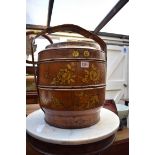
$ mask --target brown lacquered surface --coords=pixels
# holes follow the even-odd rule
[[[83,59],[92,59],[105,61],[105,53],[100,51],[100,50],[91,49],[90,47],[90,49],[86,48],[81,48],[77,47],[75,48],[67,46],[69,47],[67,48],[60,48],[58,51],[56,48],[52,49],[47,49],[40,52],[38,56],[39,56],[39,61],[51,60],[60,59],[66,59],[64,58],[71,59],[76,59],[74,58]],[[77,55],[75,54],[76,52],[77,54]]]
[[[53,32],[69,30],[81,34],[87,38],[92,38],[98,45],[85,42],[66,42],[53,44],[49,46],[38,54],[38,63],[37,80],[37,84],[39,96],[39,100],[40,106],[44,109],[45,115],[45,120],[51,125],[62,128],[80,128],[90,126],[98,122],[100,115],[99,116],[100,111],[95,109],[99,109],[103,104],[105,100],[106,59],[106,46],[103,40],[88,31],[83,29],[78,26],[68,24],[60,26],[53,28],[48,28],[36,36],[42,35],[46,32],[49,31]],[[60,117],[60,113],[62,113],[64,117]],[[69,122],[74,122],[72,123],[69,126]],[[65,114],[70,113],[70,116]],[[77,114],[81,112],[81,115]]]
[[[105,85],[105,64],[101,62],[96,61],[80,60],[72,60],[68,61],[63,60],[63,61],[58,60],[56,61],[45,61],[41,63],[38,65],[39,79],[39,85],[44,86],[79,86],[98,85]],[[86,66],[86,67],[84,66],[85,64]]]
[[[54,126],[62,128],[79,128],[88,127],[97,123],[100,119],[100,107],[98,108],[88,110],[76,111],[52,111],[48,109],[43,108],[45,112],[45,121],[51,125]]]
[[[45,108],[47,109],[48,108],[53,110],[76,111],[86,110],[95,108],[100,107],[104,104],[105,96],[104,91],[105,93],[105,88],[100,87],[102,88],[90,89],[92,88],[70,89],[57,89],[43,88],[39,88],[40,100],[40,105]]]
[[[104,102],[105,98],[105,62],[103,61],[105,58],[103,52],[99,51],[89,51],[93,49],[63,48],[63,51],[60,46],[58,49],[48,49],[45,51],[39,53],[38,76],[38,88],[40,100],[40,106],[44,109],[46,122],[54,126],[62,128],[78,128],[87,127],[92,125],[98,122],[100,118],[100,111],[95,109],[102,106]],[[63,117],[59,115],[63,113]],[[70,115],[65,115],[70,112]],[[80,111],[81,115],[78,114]],[[67,111],[67,113],[64,112]]]
[[[91,126],[99,121],[99,110],[103,104],[105,98],[104,94],[105,88],[91,89],[73,89],[63,89],[65,90],[59,89],[60,90],[55,89],[43,88],[39,88],[40,98],[40,104],[43,109],[44,109],[45,113],[45,120],[51,125],[62,128],[79,128]]]

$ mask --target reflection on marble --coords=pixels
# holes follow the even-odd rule
[[[34,112],[27,116],[26,125],[27,133],[36,138],[43,141],[56,144],[67,145],[72,145],[85,144],[95,142],[106,138],[110,136],[116,132],[119,126],[119,120],[118,116],[114,113],[106,109],[102,108],[100,115],[100,121],[96,124],[90,127],[79,129],[63,129],[54,127],[47,124],[44,119],[44,114],[41,109]]]

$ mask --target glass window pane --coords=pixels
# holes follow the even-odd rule
[[[88,30],[89,30],[93,31],[97,26],[104,18],[115,5],[119,0],[66,0],[55,0],[54,3],[51,20],[50,26],[54,26],[64,24],[73,24],[78,25]],[[27,0],[26,15],[26,24],[41,25],[46,26],[47,22],[48,7],[49,1],[50,0]],[[129,33],[128,28],[129,22],[128,18],[129,10],[128,2],[101,30],[100,32],[107,32],[112,33],[123,34],[128,35]]]
[[[128,3],[112,18],[107,24],[106,26],[101,29],[101,32],[105,32],[114,33],[120,34],[129,35],[129,26],[131,23],[129,22],[131,22],[128,17],[129,17],[129,7]]]
[[[53,26],[63,24],[75,24],[80,26],[88,30],[94,30],[96,27],[107,14],[118,1],[119,0],[64,0],[66,1],[59,0],[55,0],[54,3],[51,21],[51,26]]]
[[[47,24],[47,20],[48,6],[49,0],[26,0],[26,24],[42,25],[46,26],[45,25]]]

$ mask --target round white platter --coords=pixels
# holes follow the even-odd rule
[[[86,144],[96,142],[107,138],[116,133],[119,127],[119,122],[120,124],[119,118],[117,115],[109,110],[102,108],[100,114],[100,121],[94,125],[90,127],[79,129],[64,129],[58,128],[51,126],[45,122],[44,118],[44,114],[42,110],[37,110],[27,116],[26,121],[26,129],[28,134],[37,139],[46,142],[55,144],[68,145],[73,145]]]

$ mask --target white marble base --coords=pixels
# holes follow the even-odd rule
[[[102,140],[110,136],[116,132],[119,126],[120,121],[117,115],[109,110],[102,108],[100,115],[100,121],[96,124],[92,126],[87,128],[77,129],[63,129],[54,127],[47,124],[44,119],[44,114],[42,110],[38,110],[28,115],[26,121],[26,129],[28,134],[37,139],[47,142],[56,144],[67,145],[73,145],[86,144],[99,141],[100,140]]]

